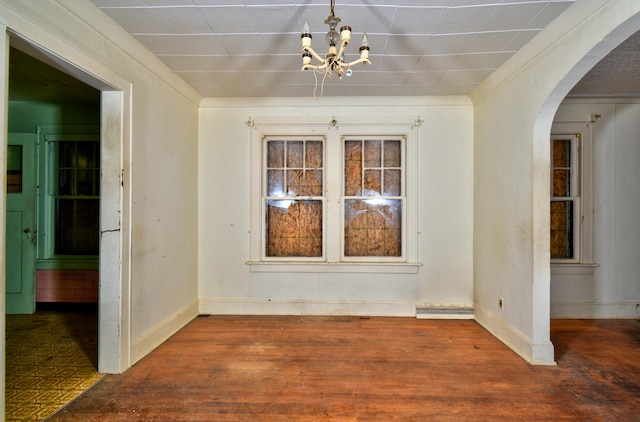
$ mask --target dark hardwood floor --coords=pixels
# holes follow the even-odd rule
[[[530,366],[474,321],[427,320],[408,318],[352,317],[200,316],[124,374],[108,376],[53,417],[51,421],[498,421],[640,421],[640,322],[635,320],[552,320],[552,337],[556,350],[557,366]]]

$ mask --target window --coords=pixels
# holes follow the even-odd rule
[[[296,126],[286,127],[266,125],[252,128],[252,195],[261,206],[252,208],[251,259],[252,271],[356,271],[417,272],[416,251],[417,247],[415,197],[406,193],[415,191],[417,183],[406,183],[408,168],[415,173],[417,167],[406,162],[407,150],[414,126],[404,124],[401,131],[393,125],[378,129],[375,135],[355,135],[371,128],[359,125],[335,127],[307,125],[302,129]],[[409,225],[414,231],[406,231]]]
[[[349,137],[344,140],[344,257],[402,257],[402,239],[403,179],[403,167],[402,163],[403,139],[399,137],[372,138],[353,139]]]
[[[550,229],[550,244],[551,258],[554,263],[577,264],[592,263],[591,243],[592,223],[593,219],[591,167],[592,160],[591,131],[589,125],[554,125],[551,137],[551,178]]]
[[[266,257],[294,257],[321,258],[323,254],[323,242],[322,229],[324,209],[323,154],[323,138],[291,138],[269,137],[265,139],[266,153],[266,188],[265,205],[266,239]]]
[[[39,223],[38,254],[39,268],[43,268],[41,264],[48,262],[59,268],[54,262],[87,261],[97,262],[99,251],[100,166],[100,143],[98,134],[60,133],[40,133],[40,159],[44,170],[40,175],[39,204]]]
[[[54,205],[54,218],[55,232],[54,255],[97,255],[99,244],[98,234],[99,230],[99,190],[100,186],[99,149],[99,142],[91,141],[60,141],[49,144],[54,166],[57,170],[54,176],[54,181],[51,198]]]

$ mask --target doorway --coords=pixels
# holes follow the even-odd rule
[[[10,48],[7,141],[6,287],[6,413],[8,418],[40,418],[52,413],[98,380],[98,305],[100,177],[100,91],[91,87],[15,48]],[[30,399],[29,392],[37,397],[36,401]]]
[[[26,54],[97,90],[99,94],[100,125],[99,130],[101,170],[100,181],[100,198],[99,239],[100,249],[99,272],[100,283],[97,310],[98,342],[97,366],[100,373],[120,373],[130,366],[129,294],[130,260],[128,256],[130,249],[129,223],[130,219],[129,180],[125,179],[130,169],[122,163],[130,163],[130,135],[125,129],[130,121],[131,82],[80,55],[67,51],[67,56],[62,57],[14,32],[8,32],[4,34],[5,48],[1,48],[6,81],[10,70],[9,59],[9,45]],[[8,110],[9,96],[6,83],[0,89],[0,96]],[[3,119],[5,130],[0,135],[6,148],[8,123]],[[41,80],[31,88],[42,90]],[[5,367],[6,361],[3,353],[0,366]],[[3,384],[1,397],[4,405],[5,389]],[[5,326],[5,316],[3,311],[1,322]],[[4,353],[5,345],[4,339],[0,341]],[[87,72],[87,67],[93,71]]]

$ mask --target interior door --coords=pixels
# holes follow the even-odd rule
[[[36,251],[35,200],[36,196],[35,187],[35,134],[27,133],[8,133],[7,165],[6,234],[6,314],[27,314],[35,312],[35,259]]]

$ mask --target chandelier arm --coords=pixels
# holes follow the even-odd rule
[[[319,61],[326,64],[326,59],[325,59],[319,55],[309,46],[306,46],[301,49],[312,54],[312,56],[316,58]]]
[[[326,62],[321,65],[313,65],[309,64],[303,65],[302,70],[312,69],[313,70],[319,71],[324,70],[328,68],[329,64],[330,63]]]
[[[348,63],[344,63],[342,66],[350,67],[351,66],[362,63],[371,64],[371,63],[368,58],[361,58],[354,61]]]
[[[336,58],[340,59],[343,55],[347,45],[348,45],[348,41],[342,41],[341,44],[340,48],[337,54],[336,53]]]

